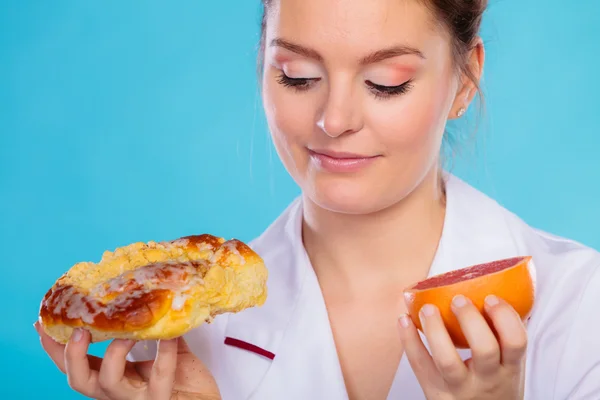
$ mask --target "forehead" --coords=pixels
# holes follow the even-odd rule
[[[267,16],[267,38],[279,37],[315,49],[322,53],[334,53],[357,56],[388,46],[402,44],[420,48],[426,52],[428,47],[436,47],[445,40],[443,33],[428,9],[420,0],[274,0]]]

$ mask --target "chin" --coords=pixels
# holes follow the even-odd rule
[[[368,182],[364,182],[360,179],[347,177],[343,178],[334,178],[330,177],[316,179],[304,186],[303,191],[308,198],[319,207],[330,211],[345,214],[362,215],[376,213],[393,205],[394,201],[383,198],[385,191]]]

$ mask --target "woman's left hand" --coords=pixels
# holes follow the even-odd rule
[[[416,328],[408,316],[401,316],[400,321],[400,332],[405,354],[428,400],[465,400],[469,399],[488,400],[511,400],[524,398],[524,376],[527,333],[524,325],[519,316],[510,305],[493,296],[487,298],[485,309],[498,335],[497,339],[484,317],[472,303],[464,296],[457,296],[453,302],[453,310],[471,349],[472,357],[466,361],[462,360],[453,344],[436,307],[431,305],[424,305],[419,315],[431,354],[424,345]]]

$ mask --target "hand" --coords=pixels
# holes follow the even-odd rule
[[[67,379],[71,388],[88,397],[101,400],[213,400],[221,399],[217,385],[210,372],[190,350],[182,338],[164,341],[159,341],[156,359],[142,362],[130,362],[125,359],[135,343],[131,340],[114,340],[107,348],[104,359],[87,354],[90,341],[89,332],[82,330],[76,330],[68,343],[63,345],[56,342],[46,334],[37,322],[35,327],[40,337],[41,343],[44,349],[59,369],[67,375]]]
[[[489,400],[508,400],[524,398],[524,370],[527,335],[525,327],[519,316],[510,305],[494,296],[486,298],[485,311],[497,333],[498,339],[484,317],[470,301],[463,296],[458,296],[454,299],[452,308],[470,347],[472,358],[463,362],[452,342],[437,308],[431,305],[426,305],[421,309],[420,318],[431,352],[427,351],[416,328],[408,316],[400,317],[400,331],[405,353],[416,376],[428,400],[464,400],[468,399]]]

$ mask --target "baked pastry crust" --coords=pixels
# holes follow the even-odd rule
[[[261,257],[240,240],[229,240],[205,234],[185,237],[169,242],[140,242],[117,248],[114,252],[106,251],[98,263],[88,262],[77,263],[58,279],[43,298],[39,311],[39,320],[45,332],[59,343],[66,343],[75,328],[80,327],[90,330],[92,343],[117,338],[139,340],[176,338],[205,322],[210,323],[217,314],[239,312],[247,308],[264,305],[267,295],[267,270]]]

